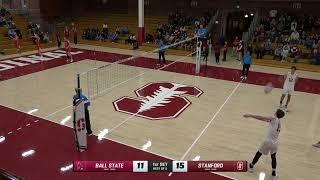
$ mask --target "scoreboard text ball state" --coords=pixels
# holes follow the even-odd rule
[[[247,172],[247,161],[238,160],[240,161],[73,161],[73,170],[76,172],[137,172]]]

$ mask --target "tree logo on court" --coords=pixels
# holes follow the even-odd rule
[[[133,97],[129,97],[125,96],[113,102],[114,107],[116,111],[121,112],[148,119],[153,120],[171,119],[179,116],[191,103],[186,97],[187,96],[199,97],[203,92],[198,87],[187,85],[169,82],[159,82],[155,83],[150,83],[134,91],[138,98]]]

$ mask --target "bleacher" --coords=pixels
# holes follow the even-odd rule
[[[125,44],[125,40],[129,37],[126,35],[120,35],[119,40],[115,42],[107,41],[87,40],[83,40],[81,37],[84,29],[89,28],[97,28],[102,29],[102,24],[107,23],[108,25],[109,32],[115,32],[117,27],[121,28],[122,27],[128,27],[130,33],[134,33],[137,38],[138,34],[138,19],[136,15],[118,14],[96,13],[87,13],[83,16],[79,17],[76,22],[78,29],[79,43],[109,47],[125,49],[132,49],[131,45]],[[168,16],[145,16],[145,34],[149,33],[151,34],[155,32],[158,24],[168,23]],[[151,51],[158,47],[153,43],[143,43],[143,45],[139,47],[139,50],[146,51]],[[177,49],[169,49],[166,54],[185,55],[191,53],[188,51]]]
[[[305,45],[299,44],[295,46],[300,50],[301,50],[301,54],[299,55],[298,62],[295,63],[291,53],[289,53],[288,57],[287,57],[285,62],[281,62],[279,59],[275,60],[273,55],[265,55],[264,54],[263,59],[255,59],[254,64],[265,66],[275,67],[282,68],[290,68],[291,66],[295,66],[300,70],[311,71],[316,72],[320,72],[320,66],[311,64],[312,61],[314,61],[313,59],[312,50],[307,48]],[[258,44],[269,38],[270,40],[270,36],[263,40],[258,42],[254,42],[253,47],[261,46]],[[272,44],[272,53],[274,53],[274,51],[277,47],[277,45],[274,41]],[[257,58],[256,52],[254,50],[253,57]],[[266,25],[266,22],[270,24],[270,20],[260,24]],[[280,34],[284,34],[284,32],[279,31],[276,33]],[[290,30],[286,30],[289,37],[290,33]],[[265,15],[266,20],[269,16],[270,15]],[[271,23],[269,29],[271,30],[272,28]],[[294,45],[289,43],[290,47]],[[259,39],[258,37],[254,37],[256,41],[256,38]],[[280,14],[276,17],[279,18]],[[288,24],[291,24],[290,20]],[[300,24],[297,25],[301,25],[301,21]],[[297,27],[298,31],[299,27]],[[308,33],[308,31],[305,32]],[[290,25],[289,28],[291,27]]]
[[[13,18],[15,23],[17,27],[21,32],[23,38],[21,41],[21,47],[22,47],[21,51],[23,52],[35,50],[35,46],[32,41],[28,32],[27,26],[28,22],[26,18],[24,16],[18,15],[13,15]],[[3,27],[0,27],[0,51],[4,51],[2,52],[7,55],[9,54],[13,54],[17,53],[17,49],[16,49],[14,44],[14,40],[10,39],[6,36],[5,36],[7,33],[7,28]],[[55,46],[54,45],[53,43],[44,43],[41,45],[43,49],[44,48]]]

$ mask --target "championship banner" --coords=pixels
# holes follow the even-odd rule
[[[84,101],[80,99],[77,99],[74,104],[73,109],[74,113],[73,111],[74,118],[73,116],[74,123],[74,127],[76,142],[78,150],[81,152],[85,151],[85,150],[87,147],[87,134],[85,118],[85,114]]]

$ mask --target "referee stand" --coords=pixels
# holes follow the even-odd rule
[[[73,96],[73,125],[75,136],[75,138],[77,149],[80,153],[81,152],[85,151],[87,148],[87,125],[86,118],[85,101],[81,96],[80,80],[80,76],[78,73],[77,78],[77,88],[75,88],[76,93],[77,94]]]

